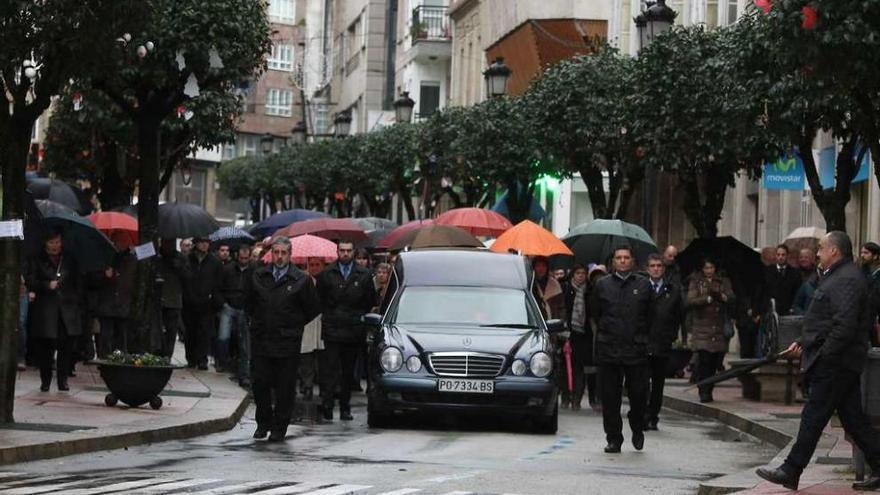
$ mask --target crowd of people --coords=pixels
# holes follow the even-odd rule
[[[339,242],[335,262],[320,258],[292,259],[290,239],[276,237],[254,245],[209,242],[207,238],[161,241],[158,257],[158,279],[161,283],[161,337],[153,342],[136,335],[138,325],[130,319],[137,262],[130,250],[120,249],[112,265],[95,273],[81,274],[74,260],[65,258],[61,234],[50,234],[39,257],[27,262],[21,287],[21,359],[40,367],[41,390],[49,391],[54,369],[59,390],[68,390],[67,378],[75,373],[75,362],[105,357],[115,351],[149,351],[171,357],[177,340],[183,341],[187,366],[207,371],[211,356],[216,372],[227,372],[244,387],[252,388],[257,410],[257,438],[284,439],[296,392],[310,400],[318,382],[322,415],[331,421],[337,403],[341,420],[352,420],[350,397],[365,377],[366,331],[359,317],[381,309],[392,268],[349,242]],[[657,430],[670,355],[675,345],[693,350],[692,381],[701,382],[721,370],[733,336],[738,336],[741,357],[756,356],[762,320],[771,309],[780,315],[805,314],[805,336],[813,332],[813,341],[801,345],[806,353],[825,345],[852,346],[853,359],[859,352],[858,334],[841,343],[835,326],[820,322],[816,314],[831,297],[823,288],[836,266],[847,264],[846,273],[859,273],[865,290],[849,296],[865,303],[865,342],[880,343],[880,245],[864,243],[854,264],[844,233],[832,233],[821,241],[819,257],[810,249],[801,249],[792,265],[788,246],[778,245],[760,287],[746,294],[735,294],[730,280],[713,257],[703,258],[694,272],[682,277],[675,245],[637,261],[630,247],[614,249],[610,269],[601,264],[575,265],[569,270],[551,270],[548,258],[533,257],[533,294],[545,319],[563,319],[568,331],[555,336],[559,348],[561,407],[580,410],[585,393],[590,407],[602,411],[609,453],[620,452],[623,440],[620,410],[624,390],[631,404],[628,416],[634,448],[642,450],[645,430]],[[700,402],[713,401],[712,384],[699,385]],[[791,465],[802,470],[805,446]],[[837,258],[823,257],[822,249],[838,252]],[[827,398],[821,386],[813,392]]]

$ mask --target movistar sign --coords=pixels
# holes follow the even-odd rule
[[[774,163],[768,163],[764,165],[763,183],[765,188],[769,190],[804,190],[805,184],[804,166],[800,157],[795,153],[782,157]]]

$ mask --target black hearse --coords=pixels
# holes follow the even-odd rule
[[[383,315],[367,314],[363,320],[372,327],[369,355],[368,423],[371,428],[388,426],[394,413],[411,411],[484,412],[531,418],[538,433],[556,433],[558,410],[552,345],[548,333],[563,330],[559,320],[544,321],[530,290],[534,278],[526,259],[515,254],[500,254],[482,250],[435,249],[400,253],[392,274],[392,292]]]

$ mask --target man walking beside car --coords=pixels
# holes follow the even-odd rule
[[[862,451],[873,475],[867,480],[852,484],[855,490],[880,490],[880,433],[873,429],[862,407],[861,375],[866,365],[869,344],[868,337],[870,326],[868,284],[858,267],[853,263],[851,241],[845,232],[831,231],[820,240],[818,253],[823,271],[812,302],[803,320],[803,337],[791,345],[786,352],[792,357],[801,357],[801,366],[810,390],[809,398],[802,411],[799,431],[796,440],[783,464],[777,469],[758,468],[757,474],[766,480],[797,491],[800,475],[809,463],[825,428],[835,411],[850,441]]]
[[[622,389],[625,383],[630,405],[628,417],[632,435],[632,444],[637,451],[644,447],[644,422],[646,410],[648,385],[648,349],[652,300],[652,286],[648,279],[633,272],[634,260],[632,249],[628,247],[617,247],[613,254],[614,273],[598,281],[592,294],[590,313],[596,328],[596,358],[599,374],[601,401],[603,405],[603,425],[608,443],[605,449],[605,453],[620,453],[623,441],[621,413]]]
[[[324,419],[329,420],[333,419],[334,397],[338,393],[341,420],[349,421],[353,419],[350,407],[351,390],[354,374],[354,369],[358,354],[366,338],[366,331],[360,320],[361,316],[369,312],[374,305],[376,298],[375,288],[370,271],[353,261],[353,243],[343,241],[338,244],[338,260],[322,272],[317,279],[317,289],[323,306],[322,332],[325,348],[320,357],[320,391],[322,402],[322,411]]]
[[[278,442],[284,440],[291,417],[294,400],[296,378],[304,326],[320,313],[320,301],[310,277],[290,263],[291,247],[290,240],[285,237],[277,237],[272,244],[273,263],[255,270],[252,275],[245,278],[245,308],[250,320],[252,372],[252,388],[256,410],[257,429],[252,437],[259,439],[265,438],[270,431],[269,441]]]
[[[650,391],[646,420],[645,430],[657,430],[662,403],[666,374],[673,342],[676,338],[683,319],[683,312],[682,291],[680,286],[667,282],[665,278],[665,267],[662,256],[652,253],[648,258],[647,270],[649,275],[652,289],[652,310],[650,323],[651,327],[649,345]]]

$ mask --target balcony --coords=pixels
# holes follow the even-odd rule
[[[447,60],[451,58],[452,25],[448,13],[448,7],[419,6],[413,9],[410,26],[410,35],[411,45],[405,56],[409,60]]]

